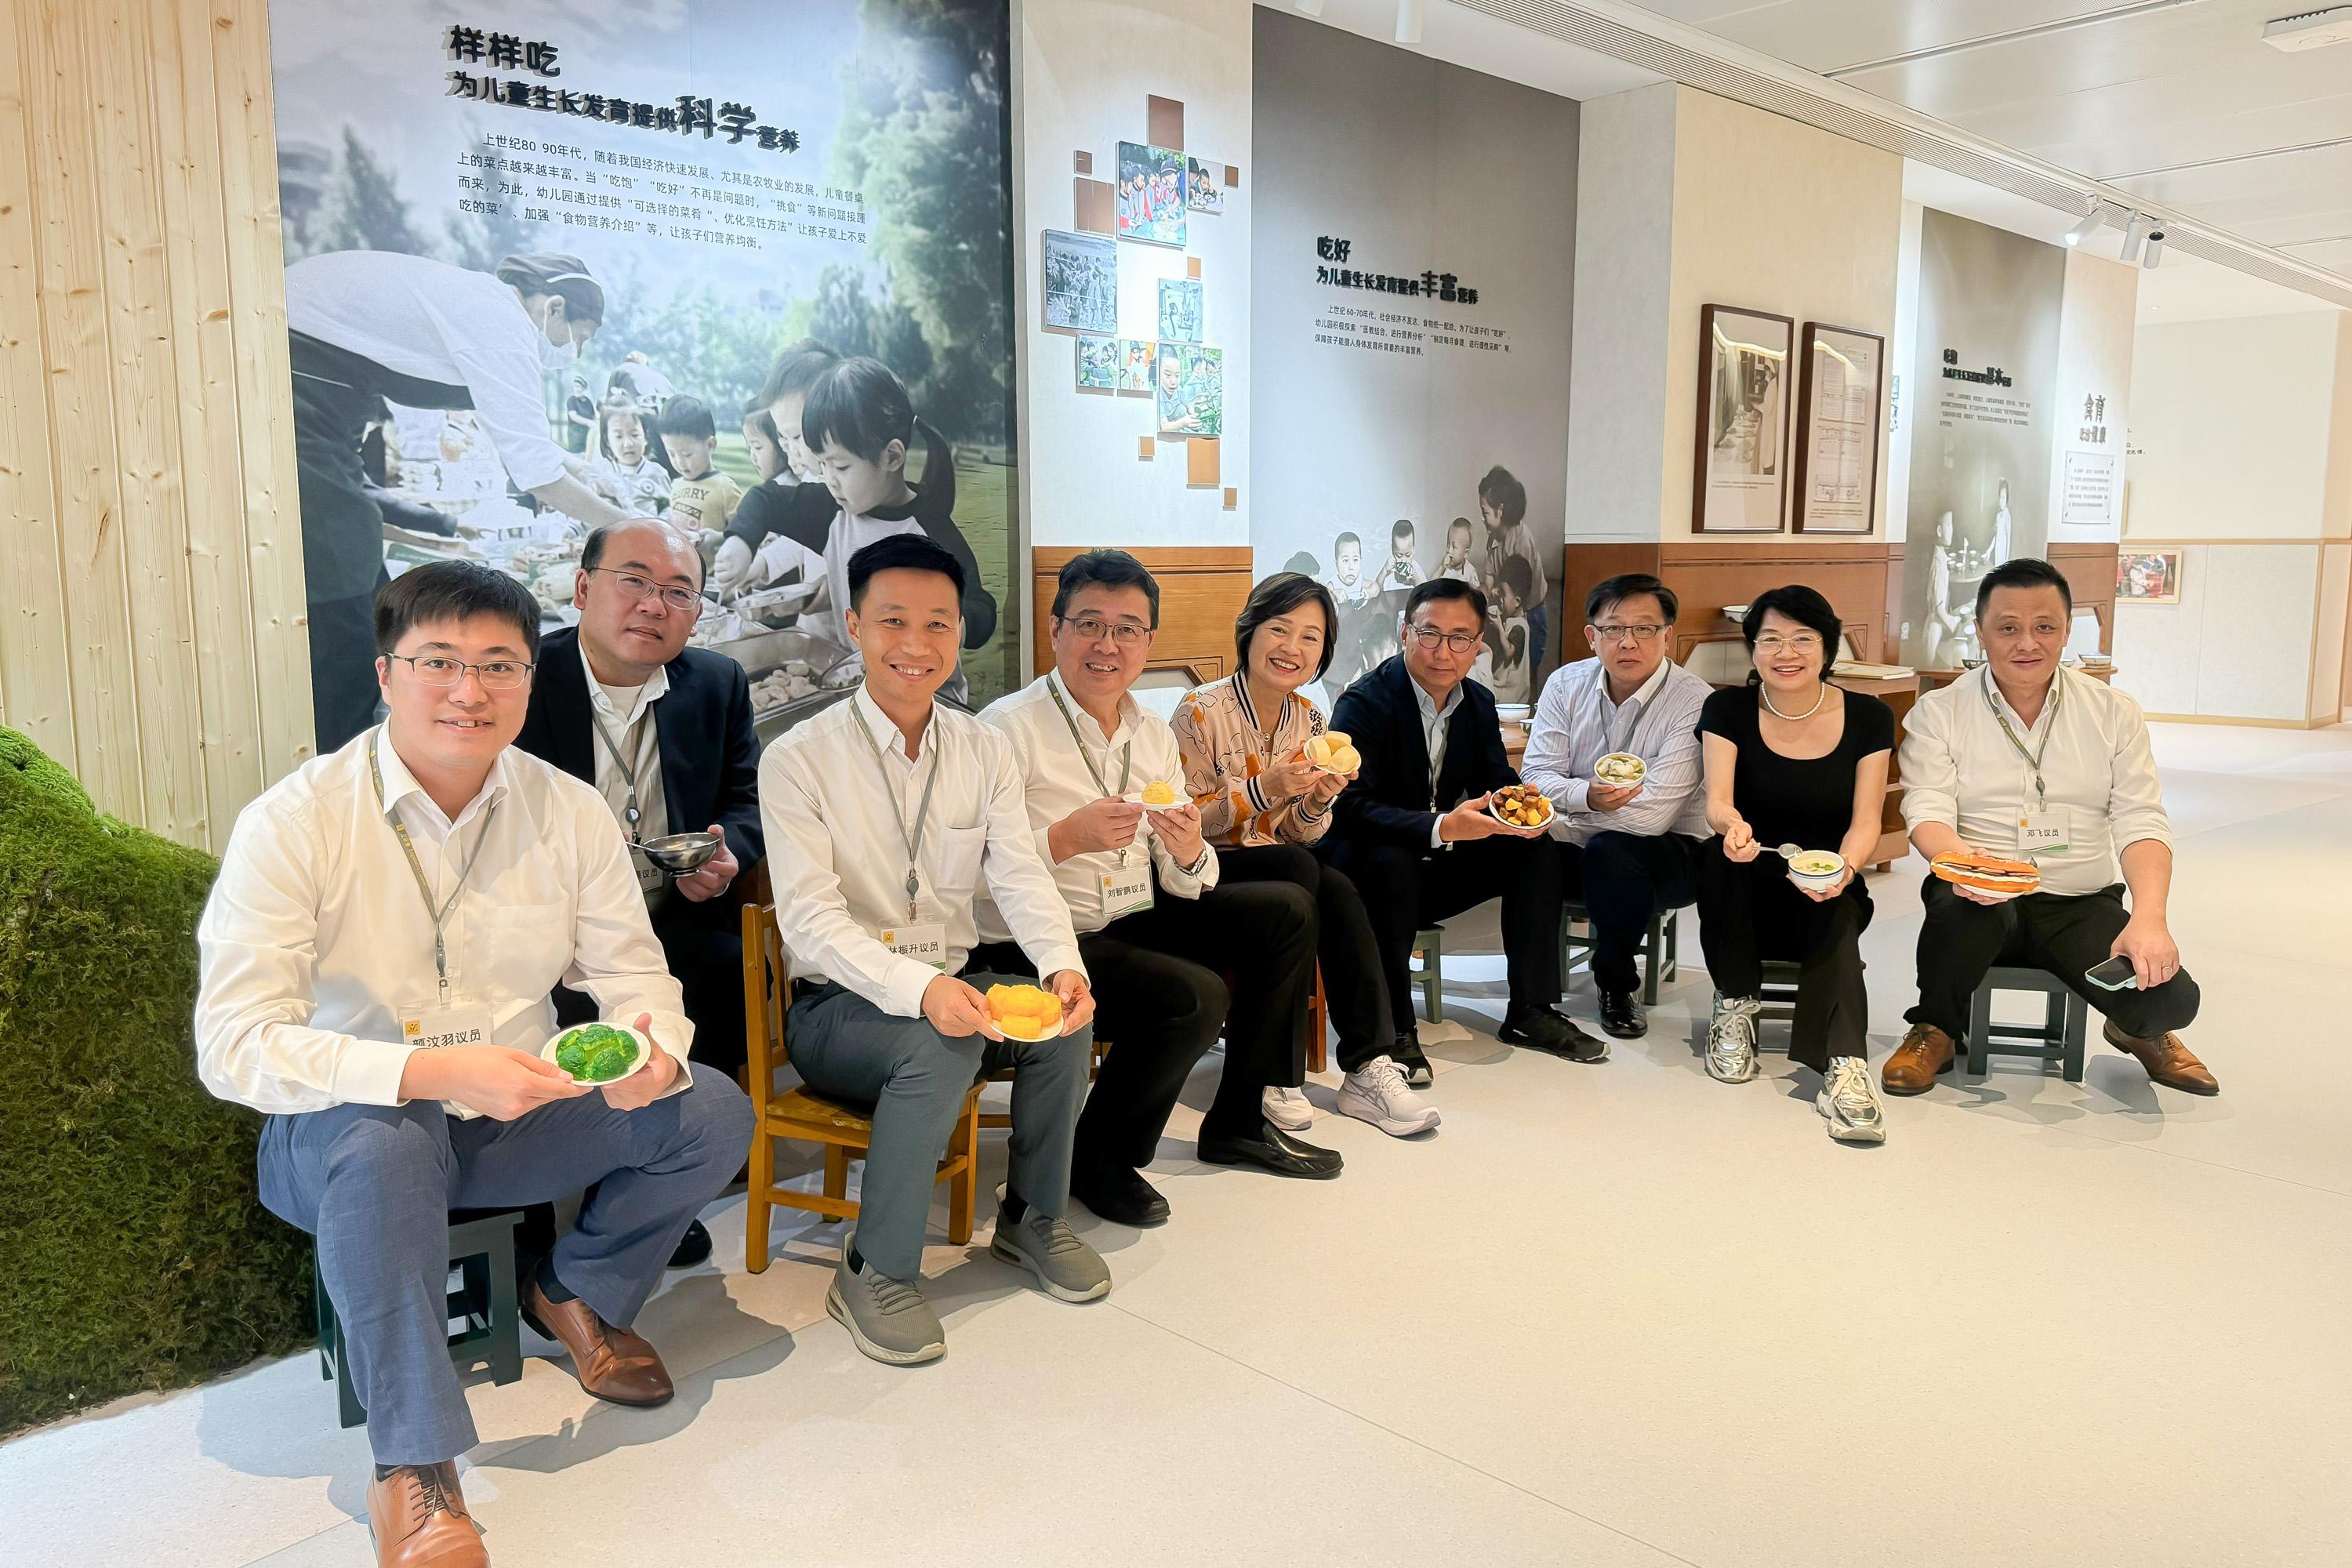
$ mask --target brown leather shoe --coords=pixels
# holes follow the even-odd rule
[[[2138,1058],[2154,1082],[2183,1091],[2206,1096],[2219,1093],[2218,1080],[2174,1034],[2168,1033],[2152,1039],[2128,1036],[2111,1021],[2105,1024],[2104,1036],[2108,1044]]]
[[[1954,1061],[1955,1043],[1948,1034],[1933,1026],[1923,1023],[1913,1025],[1896,1051],[1888,1058],[1882,1069],[1882,1086],[1888,1094],[1916,1095],[1932,1089],[1939,1074],[1950,1070]]]
[[[431,1466],[394,1467],[383,1479],[372,1480],[367,1492],[368,1517],[380,1568],[488,1568],[488,1557],[459,1489],[455,1460]]]
[[[645,1340],[629,1330],[606,1324],[582,1298],[561,1303],[550,1301],[535,1278],[526,1283],[522,1309],[527,1321],[542,1334],[562,1343],[571,1354],[576,1377],[587,1393],[607,1401],[633,1406],[660,1405],[674,1396],[674,1385],[656,1351]]]

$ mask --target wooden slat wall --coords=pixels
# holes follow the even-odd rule
[[[265,0],[16,0],[0,19],[0,721],[25,731],[76,772],[102,808],[178,840],[218,849],[243,804],[311,752],[312,722],[292,443]]]

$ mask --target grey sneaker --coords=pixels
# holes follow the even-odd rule
[[[1710,1076],[1724,1083],[1740,1083],[1757,1076],[1757,1017],[1761,1005],[1759,997],[1728,997],[1719,994],[1715,998],[1713,1016],[1709,1026],[1706,1065]]]
[[[844,1242],[844,1255],[826,1296],[827,1313],[845,1326],[859,1350],[871,1358],[889,1364],[910,1365],[939,1358],[944,1353],[944,1331],[940,1320],[916,1284],[884,1275],[866,1259],[862,1272],[852,1273],[847,1260],[854,1232]]]
[[[1003,1212],[1004,1186],[996,1189],[1000,1206],[990,1252],[998,1258],[1027,1268],[1036,1276],[1044,1291],[1057,1300],[1081,1303],[1106,1296],[1112,1287],[1109,1271],[1102,1258],[1059,1216],[1049,1216],[1032,1207],[1019,1223],[1009,1220]]]
[[[1885,1136],[1882,1110],[1866,1061],[1859,1057],[1832,1058],[1816,1102],[1817,1110],[1828,1121],[1827,1133],[1835,1141],[1882,1144]]]
[[[1436,1128],[1443,1120],[1437,1109],[1424,1101],[1408,1087],[1402,1069],[1390,1056],[1377,1056],[1356,1071],[1346,1074],[1338,1095],[1337,1108],[1341,1114],[1367,1121],[1392,1136],[1406,1137]]]

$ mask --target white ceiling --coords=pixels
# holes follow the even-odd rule
[[[2326,5],[2334,0],[1648,0],[1648,11],[1890,100],[2335,271],[2352,282],[2352,45],[2286,55],[2258,41],[2264,20]],[[1580,100],[1663,79],[1477,10],[1430,0],[1422,52]],[[2052,240],[2072,221],[2036,204],[1910,163],[1906,185],[1913,198]],[[2224,279],[2158,290],[2176,311],[2210,294],[2218,313],[2246,313],[2248,301],[2273,300],[2269,310],[2322,308],[2311,296]],[[1398,0],[1327,0],[1320,20],[1364,37],[1391,40]],[[2159,270],[2166,274],[2225,270],[2173,250]],[[1891,65],[1888,57],[1973,42],[1975,47]],[[2056,24],[2059,29],[2019,39],[2000,36]],[[2111,228],[2099,240],[2112,252],[2120,237]]]

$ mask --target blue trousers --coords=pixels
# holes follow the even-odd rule
[[[320,1277],[336,1309],[377,1464],[434,1464],[462,1455],[478,1438],[446,1344],[447,1211],[520,1206],[597,1186],[573,1230],[555,1245],[553,1274],[611,1324],[633,1324],[690,1220],[732,1180],[748,1152],[753,1120],[746,1095],[725,1075],[704,1067],[688,1089],[631,1112],[611,1110],[600,1092],[542,1107],[513,1121],[449,1117],[436,1101],[394,1106],[343,1104],[324,1110],[268,1118],[257,1156],[260,1198],[274,1214],[317,1237]]]
[[[886,1276],[910,1281],[920,1279],[922,1247],[938,1167],[968,1090],[982,1075],[1013,1068],[1009,1187],[1032,1208],[1055,1217],[1066,1211],[1076,1124],[1088,1089],[1092,1028],[1034,1043],[945,1037],[923,1016],[895,1016],[838,984],[826,984],[802,995],[788,1016],[791,1064],[817,1093],[873,1107],[873,1131],[861,1184],[855,1245],[864,1258]],[[1033,984],[1026,977],[968,972],[960,977],[983,992],[993,983]]]

